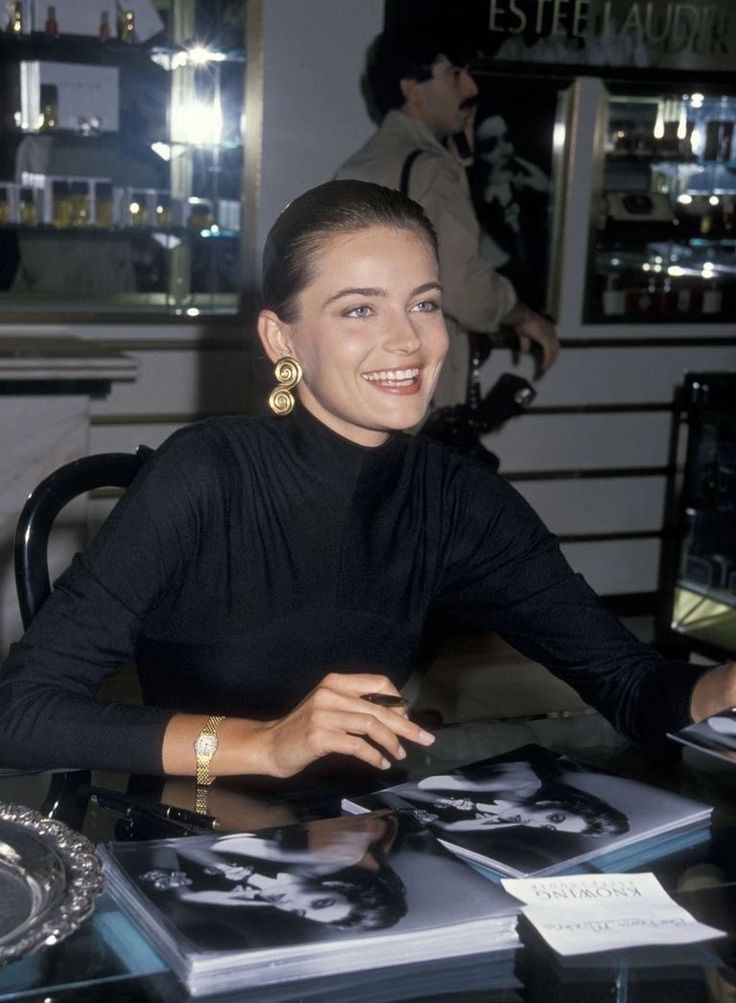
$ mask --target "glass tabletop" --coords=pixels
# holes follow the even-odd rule
[[[668,754],[654,756],[626,742],[596,713],[576,716],[454,725],[438,729],[433,748],[410,750],[406,760],[382,774],[337,760],[323,762],[291,782],[252,778],[216,782],[210,793],[210,811],[220,819],[224,831],[243,831],[307,819],[339,815],[341,797],[448,770],[533,743],[573,756],[593,766],[685,794],[715,807],[710,841],[655,861],[644,869],[654,871],[668,892],[697,918],[729,933],[727,938],[689,947],[639,949],[563,960],[522,929],[522,948],[503,960],[485,956],[387,969],[350,976],[324,977],[293,985],[198,999],[278,1003],[343,999],[364,1003],[426,1000],[471,1003],[477,1001],[584,1001],[732,1000],[736,998],[736,803],[733,766],[674,744]],[[0,968],[0,1000],[98,1001],[179,1001],[187,995],[170,971],[106,893],[102,895],[92,918],[66,940]],[[192,781],[82,772],[22,773],[0,771],[0,800],[27,805],[69,824],[96,842],[175,835],[159,822],[145,828],[114,816],[88,800],[90,785],[191,809],[194,795]]]

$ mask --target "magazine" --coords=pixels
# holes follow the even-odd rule
[[[517,947],[516,920],[520,904],[500,887],[494,887],[452,855],[407,811],[387,811],[308,822],[232,835],[191,836],[134,843],[110,843],[100,849],[110,892],[193,995],[367,971],[483,954],[500,961]]]
[[[596,871],[627,870],[709,838],[711,807],[650,785],[616,776],[536,745],[528,746],[436,776],[394,786],[356,799],[343,799],[342,806],[346,812],[374,811],[381,808],[410,809],[447,848],[491,878],[536,876],[569,873],[587,869]]]
[[[736,708],[726,708],[716,714],[712,715],[701,722],[689,725],[677,732],[669,734],[669,737],[678,742],[697,749],[724,761],[736,765]]]

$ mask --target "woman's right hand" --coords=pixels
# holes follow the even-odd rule
[[[401,741],[411,741],[423,746],[430,746],[435,737],[410,721],[403,707],[384,707],[361,698],[367,693],[383,693],[396,696],[400,695],[389,679],[383,675],[331,673],[324,677],[315,689],[285,717],[265,724],[258,731],[258,740],[263,743],[262,751],[267,774],[280,778],[290,778],[316,760],[333,753],[351,756],[379,769],[389,769],[392,759],[403,759],[406,755]]]

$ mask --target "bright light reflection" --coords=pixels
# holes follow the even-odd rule
[[[690,194],[684,193],[679,195],[677,201],[682,204],[687,205],[691,204],[693,202],[693,198]]]
[[[151,144],[151,150],[159,156],[163,160],[167,162],[171,161],[171,148],[169,144],[157,141]]]
[[[670,265],[667,270],[668,275],[674,277],[678,277],[684,275],[685,273],[684,269],[680,266],[674,265]]]
[[[172,138],[179,142],[186,142],[199,145],[217,144],[220,140],[222,131],[222,112],[219,103],[199,102],[193,102],[179,106],[172,115]]]
[[[714,206],[718,205],[720,200],[719,200],[718,196],[714,195],[711,195],[708,200],[710,205]]]
[[[187,54],[190,62],[195,65],[204,65],[209,62],[219,62],[224,61],[226,57],[221,53],[215,52],[202,45],[198,44],[189,49]]]
[[[186,309],[186,315],[192,317],[199,316],[200,312],[198,308],[194,307],[190,307]]]
[[[563,150],[566,136],[566,131],[564,123],[556,122],[553,131],[553,147],[555,151]]]

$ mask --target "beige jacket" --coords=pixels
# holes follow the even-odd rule
[[[465,399],[468,370],[468,346],[464,331],[494,332],[502,319],[516,303],[516,295],[510,281],[496,273],[480,252],[480,231],[471,200],[464,167],[436,138],[427,127],[397,109],[388,113],[372,138],[340,167],[335,177],[369,181],[399,189],[402,169],[407,156],[415,150],[423,150],[412,164],[408,194],[423,206],[438,232],[444,309],[450,335],[450,348],[435,396],[436,406],[459,403]]]

